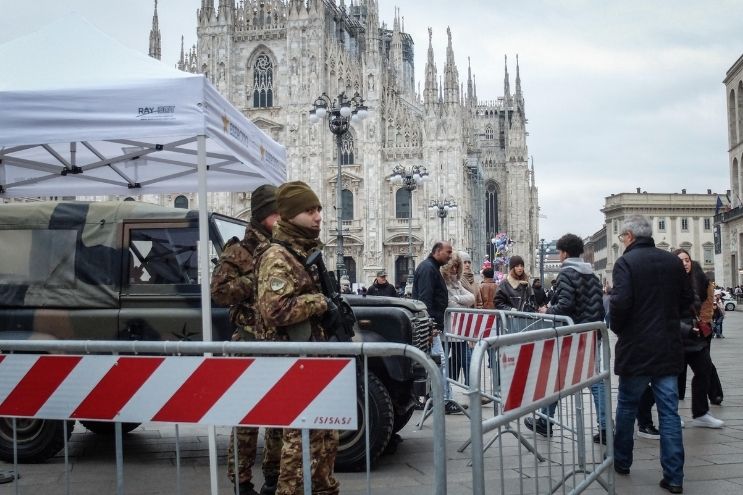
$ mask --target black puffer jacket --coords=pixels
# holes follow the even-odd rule
[[[557,278],[556,291],[556,303],[546,310],[547,314],[561,315],[570,317],[575,324],[593,322],[602,322],[605,315],[603,304],[603,289],[600,281],[594,273],[590,264],[584,262],[579,258],[567,258],[563,263],[561,270]]]
[[[639,236],[616,262],[613,269],[613,289],[610,301],[610,310],[612,321],[611,330],[618,335],[615,351],[615,374],[622,376],[657,376],[678,375],[684,369],[684,358],[681,335],[679,331],[680,313],[693,302],[693,292],[680,259],[667,251],[655,248],[653,238]]]

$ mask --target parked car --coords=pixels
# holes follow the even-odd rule
[[[737,298],[731,293],[721,289],[717,289],[714,291],[715,295],[721,295],[725,311],[735,311],[737,304]]]
[[[201,340],[201,305],[197,251],[198,239],[198,212],[135,202],[31,202],[0,205],[0,321],[0,339],[195,340]],[[357,469],[365,467],[364,425],[370,425],[370,456],[373,461],[385,450],[393,434],[403,428],[413,414],[418,395],[416,383],[422,372],[408,357],[393,356],[369,358],[369,419],[365,422],[363,380],[359,384],[359,430],[342,432],[336,464],[339,469]],[[427,351],[433,326],[422,302],[401,298],[344,296],[353,309],[359,324],[355,341],[408,343]],[[18,459],[22,462],[40,462],[56,454],[64,445],[62,421],[24,419],[17,421]],[[247,223],[221,214],[209,215],[210,258],[216,261],[228,239],[243,236]],[[227,308],[214,306],[212,312],[213,340],[230,340],[232,331]],[[13,463],[13,431],[11,418],[0,418],[0,459]],[[113,423],[83,422],[93,432],[111,433]],[[123,429],[128,432],[138,425],[128,424]]]

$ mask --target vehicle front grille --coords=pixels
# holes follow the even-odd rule
[[[434,324],[433,321],[426,312],[419,312],[414,315],[412,319],[412,345],[424,352],[429,355],[431,347],[431,337]]]

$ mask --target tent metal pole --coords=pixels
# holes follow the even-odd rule
[[[208,220],[208,208],[206,174],[207,170],[206,159],[206,135],[198,135],[197,140],[198,211],[199,215],[199,275],[201,295],[202,323],[202,338],[204,342],[212,342],[211,302],[209,288],[210,276]],[[218,469],[217,460],[215,427],[211,424],[208,428],[208,442],[211,495],[218,495],[218,482],[217,477]]]

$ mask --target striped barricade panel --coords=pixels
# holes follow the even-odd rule
[[[547,396],[564,390],[596,375],[596,356],[598,331],[594,331],[505,347],[500,347],[500,359],[499,363],[502,395],[505,399],[504,404],[504,411],[510,410],[529,405]]]
[[[73,419],[102,421],[145,422],[151,421],[232,426],[238,425],[325,429],[357,429],[356,388],[356,366],[354,358],[226,357],[181,356],[177,357],[123,356],[26,355],[0,355],[0,416],[52,419]]]
[[[451,322],[449,333],[456,336],[465,338],[480,339],[490,337],[496,335],[496,331],[498,316],[497,314],[471,313],[450,312]]]

